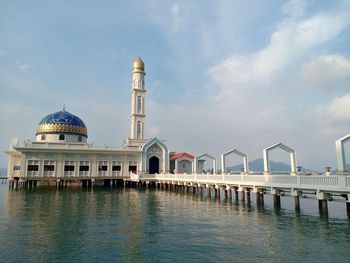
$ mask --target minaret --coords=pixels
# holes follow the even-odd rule
[[[146,92],[144,78],[145,74],[144,67],[144,62],[139,57],[133,62],[132,79],[131,102],[131,130],[130,139],[144,139],[145,116],[145,94]]]

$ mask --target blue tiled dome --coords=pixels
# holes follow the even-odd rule
[[[55,133],[65,133],[81,135],[87,137],[87,129],[83,121],[78,117],[64,110],[48,115],[41,120],[37,127],[36,135],[40,134]]]

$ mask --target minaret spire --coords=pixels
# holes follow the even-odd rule
[[[137,57],[133,63],[132,78],[131,102],[131,130],[130,139],[140,139],[140,140],[144,139],[145,117],[146,117],[145,112],[145,94],[146,92],[144,79],[145,73],[145,67],[144,63],[140,57]]]

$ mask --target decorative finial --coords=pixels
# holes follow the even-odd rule
[[[144,71],[144,67],[145,67],[144,63],[140,57],[137,57],[134,62],[133,65],[133,69],[135,70],[139,70]]]
[[[63,112],[67,111],[65,109],[65,104],[63,104]]]

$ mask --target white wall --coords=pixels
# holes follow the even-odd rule
[[[71,134],[67,134],[61,133],[65,135],[65,140],[59,140],[59,135],[61,134],[45,134],[46,138],[45,140],[42,140],[42,135],[40,134],[36,136],[36,141],[39,142],[64,142],[64,143],[68,142],[75,143],[79,143],[79,135]],[[81,143],[85,143],[87,142],[87,138],[85,136],[81,136],[82,138],[82,139]]]

